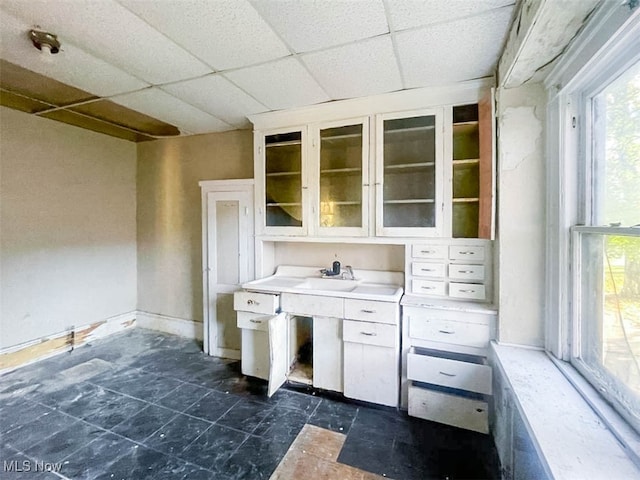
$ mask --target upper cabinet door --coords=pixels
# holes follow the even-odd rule
[[[443,109],[433,109],[376,116],[376,236],[438,236],[442,234],[443,214]]]
[[[256,154],[256,175],[257,231],[263,234],[276,235],[305,235],[308,229],[306,208],[308,191],[306,173],[305,149],[306,141],[306,127],[294,130],[256,133],[256,143],[258,150]]]
[[[320,125],[311,130],[314,164],[313,179],[310,183],[313,187],[312,213],[316,233],[321,236],[368,236],[369,192],[369,140],[368,117],[347,121]]]

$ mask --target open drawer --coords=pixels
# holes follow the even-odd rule
[[[407,376],[410,380],[488,395],[492,393],[492,368],[486,365],[484,357],[450,352],[440,352],[433,350],[412,347],[408,355],[407,362]]]

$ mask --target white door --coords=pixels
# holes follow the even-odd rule
[[[283,385],[286,380],[289,369],[287,341],[288,327],[287,315],[283,312],[270,319],[268,325],[269,347],[269,358],[270,362],[269,369],[268,397],[270,397]]]
[[[205,352],[211,355],[240,359],[241,336],[236,324],[236,317],[233,305],[233,293],[240,289],[241,284],[252,279],[253,261],[253,239],[251,234],[253,221],[253,202],[252,189],[243,191],[211,191],[206,193],[206,232],[206,248],[204,252],[205,271],[204,346]]]

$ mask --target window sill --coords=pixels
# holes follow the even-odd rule
[[[581,387],[576,380],[569,380],[544,351],[501,345],[492,343],[492,353],[495,367],[499,369],[513,395],[514,403],[519,412],[530,435],[538,455],[551,478],[563,479],[604,478],[640,478],[640,470],[630,458],[638,452],[628,451],[591,407],[597,404],[585,400],[574,384]],[[637,436],[627,428],[627,435],[631,434],[631,443],[627,443],[628,448],[638,447]],[[572,368],[563,364],[563,370]]]

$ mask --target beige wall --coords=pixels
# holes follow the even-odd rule
[[[502,89],[498,93],[498,232],[496,245],[499,294],[499,338],[500,342],[540,347],[544,346],[545,231],[546,227],[545,204],[546,185],[545,168],[545,122],[546,92],[539,83],[511,89]]]
[[[0,107],[0,348],[11,346],[132,311],[136,310],[136,197],[136,146],[132,143],[12,110]]]
[[[155,141],[138,144],[137,211],[138,243],[138,310],[189,320],[202,321],[201,197],[198,182],[202,180],[253,178],[252,135],[250,131],[233,131],[229,132]]]

